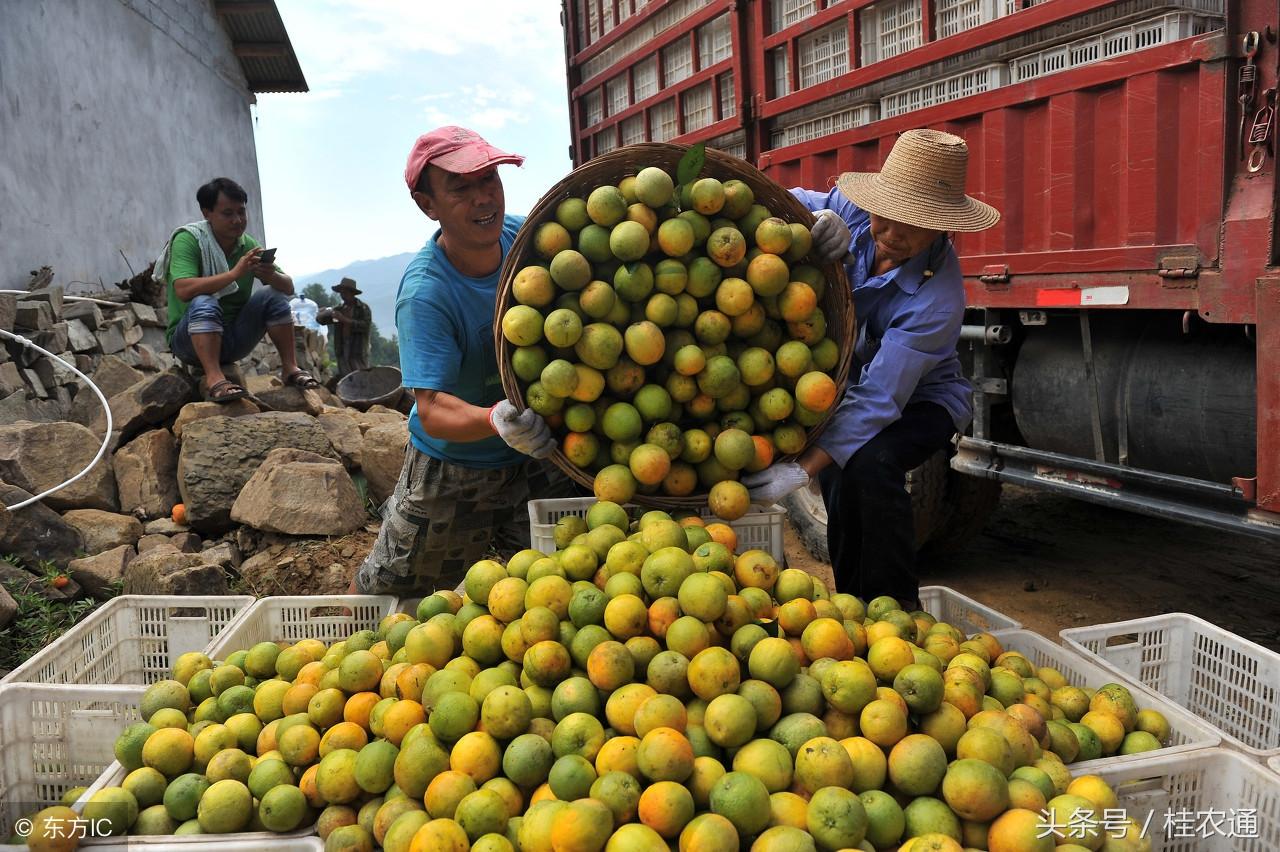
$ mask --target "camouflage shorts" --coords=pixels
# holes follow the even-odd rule
[[[410,442],[397,486],[382,508],[383,524],[372,550],[355,575],[356,590],[364,594],[426,595],[438,589],[453,589],[460,584],[469,566],[496,550],[504,558],[529,546],[530,534],[527,500],[578,496],[574,484],[550,463],[531,459],[517,466],[495,469],[476,469],[444,462],[420,452]]]

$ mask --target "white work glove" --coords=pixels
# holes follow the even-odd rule
[[[849,250],[851,239],[851,233],[849,227],[839,215],[827,208],[817,212],[817,219],[811,230],[812,248],[817,257],[824,262],[833,262],[842,261]]]
[[[502,400],[489,410],[489,420],[500,438],[512,448],[531,457],[541,459],[551,454],[558,445],[544,419],[531,409],[517,410],[509,400]]]
[[[741,483],[748,487],[751,503],[768,506],[780,501],[794,492],[810,484],[810,476],[801,465],[795,462],[784,462],[772,465],[764,470],[742,476]]]

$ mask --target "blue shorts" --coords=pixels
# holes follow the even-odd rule
[[[292,312],[289,306],[289,297],[274,288],[263,287],[253,293],[230,324],[224,324],[222,308],[218,299],[211,295],[198,295],[191,300],[186,313],[175,327],[171,342],[172,353],[183,362],[193,366],[199,366],[199,360],[191,344],[191,334],[222,333],[219,364],[232,364],[248,356],[264,336],[269,327],[292,324]]]

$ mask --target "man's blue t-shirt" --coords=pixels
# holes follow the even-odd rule
[[[460,273],[437,245],[438,231],[408,265],[399,287],[396,305],[396,323],[404,388],[442,391],[477,406],[492,406],[505,397],[498,372],[493,335],[493,320],[500,269],[483,278],[471,278]],[[525,457],[495,436],[472,442],[453,442],[431,437],[423,429],[416,404],[408,417],[412,444],[423,453],[446,462],[474,468],[498,468],[521,463]],[[500,241],[504,260],[525,217],[506,215]]]

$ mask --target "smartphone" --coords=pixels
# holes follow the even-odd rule
[[[263,250],[263,251],[259,257],[259,263],[274,264],[277,248],[268,248]]]

